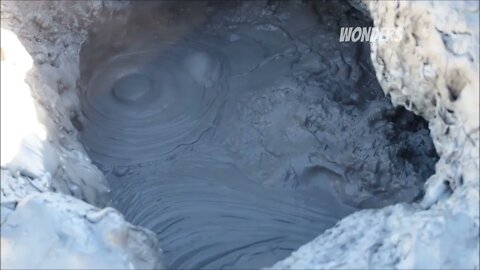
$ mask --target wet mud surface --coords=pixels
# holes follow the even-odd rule
[[[370,25],[361,14],[344,4],[323,4],[327,6],[298,2],[247,2],[241,3],[222,3],[144,4],[95,28],[81,52],[81,78],[80,85],[82,109],[78,117],[81,140],[91,157],[107,176],[111,187],[111,205],[121,211],[130,222],[148,228],[158,234],[168,268],[257,268],[270,266],[312,239],[356,209],[380,207],[398,202],[412,201],[422,195],[422,184],[433,172],[437,157],[430,138],[426,122],[401,108],[393,108],[376,81],[370,60],[368,43],[338,43],[339,26]]]

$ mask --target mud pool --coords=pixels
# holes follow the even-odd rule
[[[169,268],[258,268],[272,265],[335,224],[340,219],[359,208],[375,208],[399,202],[411,202],[421,197],[423,183],[433,172],[437,157],[425,121],[404,109],[392,107],[379,86],[370,62],[368,43],[338,43],[338,26],[371,25],[363,15],[346,4],[337,3],[318,5],[300,2],[213,3],[199,2],[178,6],[174,3],[141,5],[116,21],[99,23],[82,48],[80,85],[82,110],[72,119],[90,156],[107,176],[111,187],[111,205],[123,213],[128,221],[155,231],[164,251],[164,260]]]

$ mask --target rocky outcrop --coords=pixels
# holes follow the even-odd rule
[[[24,198],[15,206],[15,210],[11,213],[1,227],[1,265],[2,269],[157,269],[161,268],[158,243],[153,233],[131,225],[124,220],[121,214],[111,208],[99,209],[70,196],[57,193],[46,192],[32,194]]]
[[[386,1],[366,2],[375,26],[390,28],[400,27],[404,34],[401,41],[379,41],[372,44],[372,60],[380,83],[386,94],[390,96],[394,104],[402,105],[427,119],[440,160],[436,165],[436,173],[427,181],[425,197],[419,204],[399,204],[379,210],[360,211],[346,218],[317,238],[299,249],[288,258],[274,265],[273,269],[380,268],[441,269],[479,269],[479,96],[478,25],[479,11],[478,2],[442,2],[408,1],[402,2]]]
[[[86,30],[96,16],[110,8],[100,2],[70,3],[39,2],[2,2],[2,78],[8,78],[7,82],[2,82],[2,116],[2,146],[7,144],[11,148],[7,154],[2,148],[2,168],[7,168],[13,172],[18,171],[33,178],[41,177],[47,173],[51,175],[50,184],[52,189],[71,195],[97,205],[104,205],[107,186],[103,175],[91,162],[77,138],[77,133],[70,120],[76,117],[71,113],[78,104],[75,84],[78,77],[78,57],[80,45],[86,37]],[[18,118],[11,115],[23,117],[21,125]]]

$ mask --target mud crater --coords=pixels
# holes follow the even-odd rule
[[[258,268],[270,266],[332,226],[343,217],[358,209],[380,207],[399,202],[410,202],[422,196],[423,183],[433,172],[437,156],[425,121],[402,108],[394,108],[384,95],[375,77],[367,43],[338,43],[339,26],[368,26],[372,22],[346,3],[253,2],[219,2],[141,3],[95,25],[81,51],[81,78],[79,82],[82,109],[75,121],[81,128],[81,140],[91,157],[108,178],[111,188],[111,205],[121,211],[129,221],[155,231],[160,241],[168,268]]]

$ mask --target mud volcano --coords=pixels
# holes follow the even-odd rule
[[[433,172],[437,157],[425,121],[402,108],[394,108],[384,95],[374,75],[368,43],[338,43],[339,27],[372,25],[367,18],[348,4],[336,3],[313,4],[296,2],[278,2],[224,3],[218,2],[144,3],[136,5],[110,20],[100,21],[92,28],[80,54],[81,76],[79,83],[82,109],[72,120],[81,134],[81,140],[91,157],[108,178],[111,189],[111,205],[123,213],[128,221],[155,231],[164,251],[164,259],[168,268],[259,268],[273,265],[356,209],[380,207],[398,202],[411,202],[421,197],[423,183]]]

